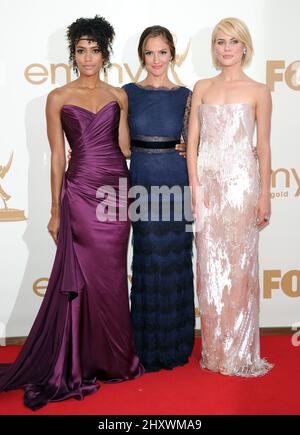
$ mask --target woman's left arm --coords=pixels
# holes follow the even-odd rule
[[[257,134],[257,154],[259,163],[260,179],[260,194],[255,213],[257,221],[257,226],[260,227],[266,224],[269,220],[271,212],[270,187],[271,177],[271,160],[270,139],[271,121],[272,103],[270,91],[266,85],[261,85],[257,93],[256,110]]]
[[[179,153],[182,157],[186,158],[187,154],[186,149],[187,149],[188,131],[189,118],[191,109],[192,92],[190,92],[187,98],[184,115],[183,118],[183,126],[181,135],[183,140],[183,143],[177,144],[175,148]]]
[[[123,154],[126,158],[130,158],[131,154],[130,145],[130,137],[128,123],[128,98],[126,92],[122,89],[118,89],[118,97],[121,104],[121,111],[119,127],[119,145]]]

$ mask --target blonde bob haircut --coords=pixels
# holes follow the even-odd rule
[[[248,28],[246,24],[241,20],[237,18],[230,17],[223,19],[217,24],[213,30],[211,40],[211,51],[212,55],[213,63],[216,69],[220,69],[220,66],[216,58],[215,51],[215,46],[216,38],[218,31],[222,31],[228,35],[236,38],[245,45],[246,50],[246,54],[243,54],[241,65],[245,66],[249,65],[252,59],[253,53],[253,48],[252,39]]]

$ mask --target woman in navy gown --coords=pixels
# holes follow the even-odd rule
[[[57,245],[57,251],[45,298],[24,347],[14,364],[0,366],[0,392],[24,387],[24,404],[34,410],[51,401],[58,401],[72,397],[79,399],[98,390],[97,378],[110,383],[135,378],[144,372],[133,346],[128,297],[126,259],[130,224],[128,220],[99,221],[101,192],[99,188],[105,185],[116,189],[118,204],[117,213],[127,213],[127,192],[119,188],[119,179],[127,181],[129,177],[124,154],[128,153],[127,100],[126,93],[99,80],[99,70],[108,64],[114,32],[110,24],[103,18],[97,16],[92,19],[78,19],[68,29],[70,59],[80,74],[78,79],[50,93],[46,104],[48,135],[52,153],[51,164],[52,209],[48,229]],[[64,132],[73,151],[68,169],[65,174]]]
[[[153,26],[144,30],[140,38],[138,52],[142,65],[146,68],[147,76],[142,82],[126,84],[124,88],[128,96],[128,118],[131,140],[131,158],[130,171],[132,187],[143,186],[147,192],[139,198],[142,208],[147,204],[145,216],[138,220],[131,216],[133,223],[133,250],[131,304],[131,311],[134,336],[137,352],[146,371],[156,371],[162,369],[169,369],[187,363],[193,347],[194,337],[194,301],[192,259],[192,233],[186,230],[190,217],[180,213],[180,208],[184,206],[182,195],[188,183],[186,161],[175,148],[182,136],[186,139],[185,128],[191,94],[190,90],[185,87],[175,85],[168,78],[168,63],[175,61],[175,49],[172,36],[168,29],[160,26]],[[162,210],[151,214],[155,205],[161,208],[169,199],[165,197],[155,198],[149,195],[152,186],[166,186],[171,189],[177,186],[177,193],[171,199],[171,210],[170,219],[162,214]]]

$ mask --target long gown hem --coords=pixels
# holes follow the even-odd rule
[[[258,377],[263,376],[269,372],[275,365],[270,363],[266,360],[262,358],[258,363],[248,366],[244,366],[240,368],[234,370],[230,370],[218,367],[211,367],[203,362],[203,360],[200,361],[200,366],[203,370],[216,373],[219,373],[225,376],[232,376],[249,377],[247,378],[254,377]]]

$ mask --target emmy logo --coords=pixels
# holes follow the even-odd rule
[[[186,59],[190,48],[190,40],[183,54],[176,54],[174,63],[171,63],[170,68],[174,78],[177,83],[178,84],[182,85],[182,83],[179,78],[175,70],[175,66],[177,67],[181,67],[181,66]]]
[[[0,208],[0,222],[15,221],[21,221],[26,220],[23,210],[8,208],[7,203],[7,201],[12,197],[6,193],[0,183],[0,197],[2,200],[4,204],[4,208]],[[0,177],[2,180],[10,169],[12,163],[13,157],[13,153],[11,153],[8,163],[4,166],[0,166]]]

